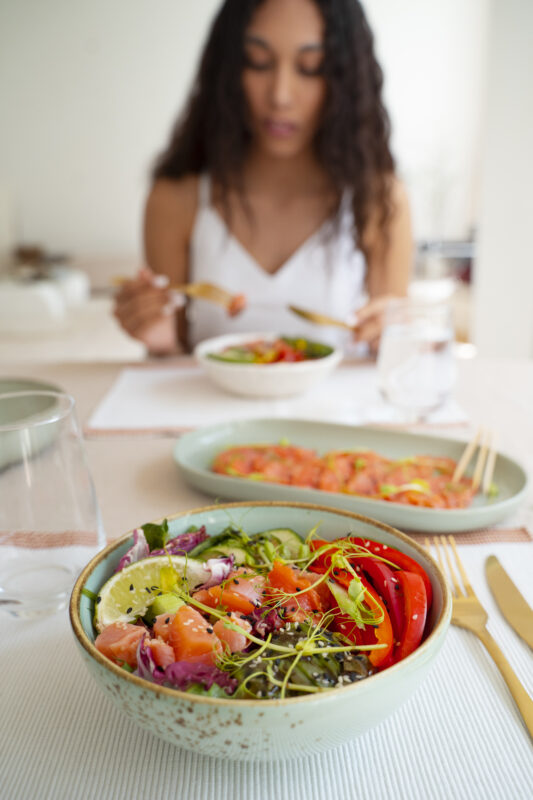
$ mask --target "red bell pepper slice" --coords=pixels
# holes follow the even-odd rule
[[[359,575],[363,573],[383,600],[391,618],[395,641],[400,642],[404,625],[404,617],[403,606],[398,578],[399,571],[394,571],[384,563],[371,557],[363,557],[354,559],[348,559]]]
[[[423,636],[428,608],[425,586],[421,576],[415,573],[400,570],[394,575],[398,580],[404,611],[404,626],[399,645],[395,646],[394,661],[400,661],[414,651],[419,645]]]
[[[427,606],[429,608],[432,602],[432,589],[431,582],[427,574],[421,565],[412,558],[401,552],[384,544],[357,537],[350,537],[349,541],[358,546],[366,547],[372,553],[386,559],[402,570],[418,574],[422,578],[426,590]]]
[[[394,644],[394,635],[391,620],[384,603],[382,599],[364,576],[359,576],[367,593],[366,601],[371,610],[376,610],[383,613],[383,621],[376,626],[367,626],[363,629],[359,628],[351,617],[339,611],[335,617],[334,630],[341,633],[357,644],[386,644],[384,648],[378,650],[368,651],[367,655],[372,665],[377,668],[383,669],[391,664]],[[335,581],[347,590],[353,577],[347,570],[336,570]]]

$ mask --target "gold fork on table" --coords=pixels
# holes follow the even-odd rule
[[[453,597],[452,624],[470,631],[479,638],[496,664],[510,691],[520,712],[531,737],[533,738],[533,701],[528,694],[498,645],[486,628],[488,614],[478,599],[473,590],[457,551],[454,536],[433,538],[439,564],[443,572],[449,574]],[[429,539],[425,540],[426,549],[430,549]],[[457,574],[457,569],[462,581],[462,587]]]

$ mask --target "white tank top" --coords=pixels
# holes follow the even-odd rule
[[[277,332],[283,335],[296,335],[341,346],[350,350],[351,332],[339,328],[318,326],[302,319],[285,308],[289,303],[349,321],[366,300],[364,287],[365,263],[362,253],[355,248],[353,236],[353,214],[348,193],[342,199],[338,221],[328,220],[298,248],[276,272],[271,274],[264,270],[231,232],[211,202],[210,177],[203,174],[199,180],[199,202],[190,244],[190,280],[217,283],[232,292],[246,294],[248,306],[241,314],[230,318],[223,309],[201,300],[192,300],[189,309],[189,342],[191,346],[209,337],[235,332]]]

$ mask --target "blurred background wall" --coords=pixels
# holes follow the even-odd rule
[[[167,138],[172,121],[185,98],[204,37],[219,0],[90,0],[5,0],[0,5],[0,258],[14,245],[37,243],[50,250],[67,252],[88,271],[96,284],[105,283],[116,270],[132,272],[142,260],[141,221],[150,165]],[[415,236],[419,244],[458,241],[472,243],[480,226],[482,209],[489,219],[499,212],[481,197],[485,177],[483,155],[495,160],[507,134],[507,115],[525,99],[527,79],[507,98],[508,71],[526,61],[526,37],[533,34],[532,1],[523,0],[364,0],[385,75],[385,97],[392,118],[394,153],[411,198]],[[479,278],[484,312],[476,315],[476,335],[487,351],[495,348],[484,330],[492,313],[490,291]],[[492,164],[488,185],[495,196],[504,177]],[[487,120],[494,126],[492,145],[484,137]],[[518,346],[510,336],[505,346],[508,353]],[[494,250],[494,243],[484,243],[482,253]],[[533,338],[530,334],[525,349],[532,354]],[[502,50],[502,25],[508,40]],[[484,266],[480,261],[475,274],[481,276]],[[518,45],[513,45],[514,31],[520,36]],[[486,280],[491,285],[489,263]],[[529,137],[533,127],[528,116]]]

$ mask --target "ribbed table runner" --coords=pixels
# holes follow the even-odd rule
[[[393,716],[351,743],[318,756],[285,762],[248,764],[203,757],[166,744],[124,717],[97,688],[76,651],[66,611],[52,617],[34,621],[18,621],[3,613],[0,618],[0,796],[4,800],[119,800],[124,798],[198,800],[354,800],[369,798],[373,800],[439,800],[503,798],[507,800],[530,800],[533,796],[533,749],[530,739],[501,676],[481,644],[470,633],[452,627],[430,676]],[[474,587],[490,615],[489,627],[528,691],[533,694],[533,654],[506,623],[492,600],[484,577],[483,564],[488,553],[496,554],[529,603],[533,605],[533,543],[492,544],[461,546],[461,555]]]

